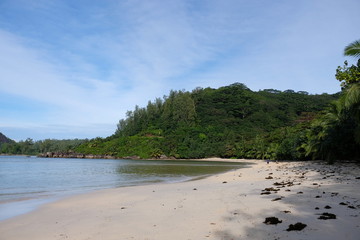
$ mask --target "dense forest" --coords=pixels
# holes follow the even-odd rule
[[[79,146],[76,150],[81,153],[104,155],[113,155],[118,157],[133,156],[139,156],[143,158],[157,158],[163,155],[176,158],[200,158],[217,156],[221,157],[283,159],[304,159],[309,158],[302,146],[306,139],[306,129],[310,129],[311,122],[320,115],[322,110],[339,98],[339,94],[329,95],[330,94],[311,95],[306,92],[282,91],[271,89],[254,92],[240,82],[217,89],[207,88],[197,88],[191,92],[183,91],[173,91],[162,99],[158,98],[143,108],[136,106],[134,110],[127,113],[127,118],[120,120],[117,130],[114,135],[105,139],[97,138]]]
[[[353,56],[358,60],[356,65],[350,65],[345,61],[343,66],[336,69],[336,79],[340,82],[341,92],[336,94],[329,94],[313,95],[303,91],[297,92],[290,90],[283,91],[268,89],[254,92],[241,83],[236,83],[216,89],[210,88],[197,88],[192,91],[170,91],[169,95],[148,102],[146,107],[135,106],[134,111],[128,111],[125,119],[120,120],[114,134],[106,138],[97,138],[90,140],[47,140],[34,142],[30,139],[17,143],[13,142],[1,143],[0,148],[0,153],[25,154],[35,154],[52,151],[73,152],[84,154],[104,155],[122,158],[130,156],[144,158],[183,158],[188,159],[210,157],[302,160],[313,159],[323,159],[331,162],[335,160],[360,160],[360,64],[359,41],[355,41],[345,48],[345,55]]]
[[[118,127],[114,135],[104,139],[100,138],[89,140],[50,140],[34,141],[30,139],[16,143],[12,142],[3,143],[0,147],[0,153],[25,154],[32,155],[47,152],[77,152],[86,154],[109,155],[118,157],[137,156],[144,158],[157,158],[163,155],[176,158],[201,158],[215,156],[222,157],[296,159],[305,157],[296,151],[290,152],[285,142],[291,140],[283,137],[294,134],[306,134],[302,130],[309,127],[312,120],[333,101],[339,98],[339,94],[329,95],[330,94],[311,95],[306,92],[296,92],[292,90],[282,91],[268,89],[256,92],[252,91],[243,84],[236,83],[219,89],[205,88],[196,88],[192,92],[182,91],[171,91],[168,96],[149,101],[146,107],[141,108],[136,106],[134,110],[127,112],[127,117],[119,122]]]
[[[33,141],[35,140],[29,138],[23,141],[16,142],[8,138],[4,134],[0,133],[3,137],[9,140],[5,141],[0,141],[0,154],[28,155],[37,155],[41,153],[52,152],[70,152],[74,150],[79,145],[84,143],[89,140],[74,139],[62,140],[48,139],[37,141]]]

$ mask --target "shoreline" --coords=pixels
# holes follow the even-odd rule
[[[143,180],[145,181],[122,182],[120,183],[101,186],[94,185],[85,189],[63,189],[59,190],[43,189],[26,194],[19,193],[18,197],[6,198],[6,194],[4,193],[0,201],[0,222],[18,216],[29,213],[37,209],[43,205],[49,203],[74,196],[86,193],[89,193],[105,189],[110,189],[128,186],[138,186],[155,184],[172,183],[192,181],[209,177],[215,173],[210,173],[205,175],[183,177],[173,178],[160,177],[155,181]],[[240,160],[236,160],[230,161],[225,159],[211,158],[212,159],[189,160],[184,159],[184,161],[193,163],[200,162],[217,162],[221,164],[225,162],[245,162]],[[182,162],[182,160],[160,160],[150,159],[149,162],[156,161],[169,162],[171,161]],[[145,160],[130,160],[136,162]],[[7,156],[11,158],[15,156]],[[103,159],[95,159],[100,161]],[[17,156],[20,157],[27,157],[25,156]]]
[[[32,212],[0,222],[0,239],[123,239],[282,239],[357,239],[360,233],[360,194],[358,190],[360,171],[358,165],[345,163],[345,164],[326,165],[321,162],[281,162],[268,164],[261,160],[236,160],[253,164],[248,168],[243,168],[207,177],[208,178],[187,182],[159,184],[100,190],[71,197],[47,204]],[[290,225],[299,222],[307,225],[302,231],[286,231]],[[282,222],[275,225],[263,223],[267,217],[276,217]],[[336,219],[323,220],[317,219],[324,213],[335,214]],[[230,161],[216,158],[215,161]]]

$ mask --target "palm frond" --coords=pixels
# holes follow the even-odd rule
[[[345,56],[349,56],[360,57],[360,40],[357,40],[351,43],[347,46],[346,46],[344,50],[344,54]]]
[[[345,103],[347,107],[350,107],[354,105],[359,105],[360,103],[360,83],[353,83],[349,89],[347,89],[346,97],[346,101]]]

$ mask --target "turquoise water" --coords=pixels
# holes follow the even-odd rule
[[[2,220],[31,211],[42,204],[73,194],[81,193],[95,190],[156,183],[179,182],[189,180],[200,177],[223,172],[238,168],[244,167],[244,164],[238,163],[209,162],[197,161],[177,161],[173,160],[163,161],[125,160],[99,159],[72,159],[50,158],[43,158],[16,156],[0,156],[0,220]]]

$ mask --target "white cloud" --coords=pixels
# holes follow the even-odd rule
[[[10,94],[19,96],[52,106],[52,110],[48,113],[50,121],[57,123],[87,124],[96,122],[101,123],[110,123],[115,121],[114,117],[120,113],[115,107],[120,98],[115,91],[116,87],[114,83],[101,81],[96,79],[88,79],[85,77],[74,82],[68,81],[72,72],[60,72],[58,67],[44,61],[44,52],[37,50],[27,48],[22,40],[12,34],[2,31],[0,31],[0,63],[2,67],[0,80],[1,86],[1,91]],[[85,87],[77,85],[79,81],[84,82]],[[23,113],[30,115],[32,113]],[[40,123],[43,120],[39,119]]]

